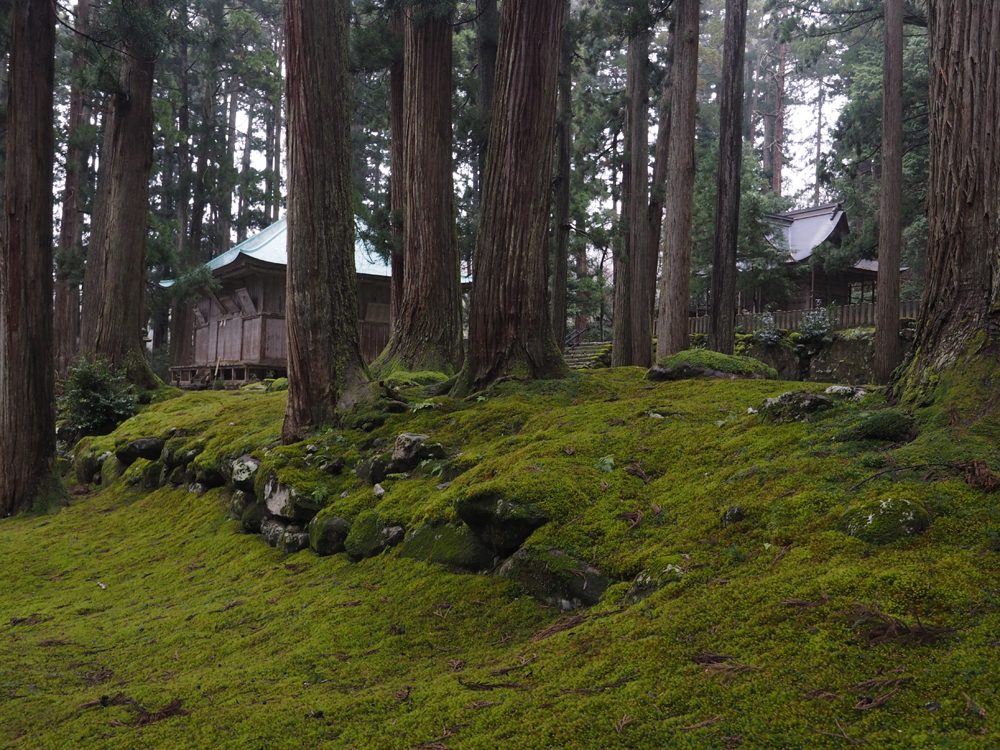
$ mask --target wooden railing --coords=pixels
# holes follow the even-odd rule
[[[778,311],[771,313],[748,313],[736,316],[736,329],[751,331],[772,326],[781,329],[792,331],[797,330],[804,316],[815,311],[799,310],[795,311]],[[838,330],[866,326],[875,326],[875,303],[862,303],[853,305],[833,307],[826,309],[832,328]],[[709,334],[710,316],[690,317],[690,334],[700,333]],[[900,318],[916,318],[919,310],[919,301],[900,302]]]

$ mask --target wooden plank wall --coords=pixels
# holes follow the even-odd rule
[[[859,304],[829,308],[828,313],[833,329],[838,330],[859,327],[870,327],[875,325],[875,303],[863,303]],[[770,313],[777,328],[792,331],[797,330],[804,316],[811,311],[805,310],[779,311]],[[736,327],[748,331],[763,329],[769,322],[763,313],[749,313],[736,316]],[[710,316],[690,317],[690,334],[709,333]],[[900,302],[900,318],[916,318],[919,312],[919,301]]]

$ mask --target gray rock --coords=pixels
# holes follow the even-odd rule
[[[187,487],[187,492],[195,494],[199,496],[203,495],[207,492],[209,488],[205,485],[197,482],[192,482]]]
[[[260,461],[249,455],[245,455],[235,459],[232,463],[232,483],[238,489],[247,492],[254,492],[254,479],[260,466]]]
[[[245,509],[240,520],[243,528],[247,533],[256,534],[260,532],[262,524],[269,516],[265,507],[259,503],[253,503]]]
[[[835,405],[832,399],[825,396],[804,391],[785,392],[780,397],[767,399],[759,409],[759,415],[764,421],[772,423],[785,423],[795,421],[806,421],[818,412],[831,408]]]
[[[521,546],[535,530],[549,522],[549,516],[542,511],[506,498],[493,491],[479,492],[459,499],[456,504],[457,514],[482,540],[499,558],[506,558]]]
[[[499,568],[498,574],[517,583],[528,593],[542,603],[568,610],[595,604],[601,598],[609,583],[606,577],[596,568],[559,550],[520,549]]]
[[[830,396],[857,401],[864,397],[866,393],[864,388],[846,385],[831,385],[823,392]]]
[[[377,482],[374,486],[373,490],[376,498],[380,500],[385,496],[386,490],[379,484]]]
[[[272,547],[276,547],[284,534],[287,524],[284,520],[272,517],[262,521],[260,528],[260,535],[262,539]]]
[[[300,526],[296,525],[292,525],[287,527],[276,545],[279,550],[287,554],[293,554],[301,551],[309,547],[309,534]]]
[[[256,503],[256,499],[253,493],[249,493],[242,490],[235,490],[232,495],[229,506],[229,516],[235,519],[241,519],[247,508]]]
[[[168,481],[175,486],[179,486],[189,482],[194,478],[188,478],[188,473],[184,466],[178,466],[169,473]]]
[[[410,532],[399,551],[399,556],[435,563],[472,572],[476,572],[488,569],[494,565],[494,555],[467,526],[447,524],[423,524]]]
[[[266,482],[263,503],[271,514],[293,521],[308,522],[321,510],[322,506],[313,499],[300,495],[294,488],[284,485],[273,477]]]
[[[78,483],[86,485],[92,482],[100,482],[99,478],[102,466],[107,459],[112,456],[112,452],[106,451],[99,454],[92,450],[89,450],[84,452],[76,458],[74,467],[75,471],[75,475]]]
[[[722,526],[726,527],[744,520],[745,515],[741,507],[737,505],[733,505],[723,512],[721,520]]]
[[[424,460],[444,460],[448,454],[440,443],[431,443],[427,442],[429,436],[411,433],[403,433],[396,438],[388,469],[388,473],[402,473],[413,469]]]
[[[327,556],[344,551],[344,542],[350,531],[350,525],[348,521],[340,517],[325,515],[318,515],[311,520],[308,527],[309,545],[319,556]]]
[[[389,462],[385,456],[377,456],[373,458],[359,462],[356,468],[356,473],[359,479],[366,481],[373,485],[385,480],[387,472],[387,467]]]
[[[209,488],[221,487],[226,484],[226,479],[216,468],[209,466],[199,466],[195,468],[195,481]]]
[[[405,531],[404,527],[396,525],[398,526],[390,526],[382,529],[380,533],[384,540],[386,547],[393,547],[398,545],[405,540]]]
[[[115,454],[119,461],[126,466],[129,466],[137,460],[141,458],[153,461],[160,459],[166,440],[158,438],[142,438],[133,441],[118,449]]]

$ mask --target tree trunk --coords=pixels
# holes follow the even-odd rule
[[[470,314],[468,358],[455,392],[477,390],[502,377],[554,378],[568,375],[568,369],[552,337],[546,291],[548,218],[560,42],[565,8],[564,0],[504,0],[497,59],[496,97],[491,124],[481,218],[475,260],[475,286]]]
[[[236,125],[238,109],[238,85],[233,81],[233,89],[228,100],[228,124],[226,136],[223,168],[221,177],[218,182],[216,202],[218,206],[217,212],[219,216],[220,234],[219,254],[228,251],[232,245],[231,229],[232,225],[232,206],[235,164]]]
[[[156,382],[146,360],[142,339],[145,317],[144,296],[145,252],[149,183],[153,142],[152,88],[156,53],[129,44],[120,58],[120,89],[112,95],[108,113],[104,143],[100,152],[100,165],[85,276],[81,328],[81,350],[89,355],[106,359],[114,368],[124,368],[129,382],[144,388],[154,388]],[[139,0],[148,7],[152,0]]]
[[[497,42],[499,21],[497,10],[497,0],[478,0],[477,7],[479,15],[476,28],[477,36],[480,87],[478,104],[482,123],[482,131],[478,157],[480,177],[480,189],[482,186],[482,177],[485,173],[486,165],[487,148],[495,88],[495,77],[497,54]]]
[[[652,182],[650,190],[649,212],[648,217],[649,229],[647,258],[649,265],[645,272],[651,306],[655,298],[657,270],[660,251],[669,151],[669,138],[671,127],[671,106],[674,48],[676,43],[675,24],[670,22],[667,56],[665,62],[664,79],[659,108],[657,137],[654,152],[654,162]]]
[[[818,81],[818,86],[816,120],[815,169],[815,175],[813,201],[815,206],[819,206],[821,198],[822,158],[823,116],[823,107],[825,96],[825,81],[822,75]]]
[[[874,375],[876,384],[887,384],[900,359],[899,324],[900,268],[902,233],[902,176],[903,103],[902,99],[903,73],[903,0],[886,0],[884,8],[883,111],[882,116],[882,146],[879,224],[878,266],[874,352]]]
[[[554,340],[561,350],[564,346],[566,337],[569,238],[570,234],[570,196],[572,137],[572,71],[573,49],[572,40],[567,33],[562,38],[558,90],[558,108],[556,130],[556,145],[557,161],[555,183],[553,272],[551,286],[550,309]],[[565,18],[569,17],[569,0],[566,0]]]
[[[782,196],[782,180],[784,133],[785,86],[786,42],[781,42],[779,46],[778,66],[775,83],[775,109],[773,125],[772,160],[772,167],[771,178],[773,195]]]
[[[288,223],[287,310],[289,394],[281,438],[285,443],[295,442],[321,425],[338,423],[338,414],[367,397],[369,380],[360,351],[356,273],[354,259],[354,218],[351,168],[349,47],[348,40],[348,0],[284,0],[284,18],[287,37],[286,88],[289,113],[288,150],[289,178]]]
[[[60,486],[55,467],[55,399],[54,394],[52,196],[54,143],[53,108],[56,5],[48,0],[16,0],[11,11],[5,196],[2,240],[0,244],[0,517],[29,510],[38,501],[51,496]]]
[[[395,369],[457,373],[463,362],[462,339],[460,273],[455,222],[452,157],[451,77],[452,55],[452,29],[448,20],[416,6],[405,20],[403,117],[405,122],[404,161],[404,254],[406,261],[403,298],[393,335],[376,368],[385,374]]]
[[[731,356],[734,352],[735,335],[737,253],[741,189],[745,43],[746,39],[747,0],[727,0],[725,16],[723,78],[719,94],[720,102],[720,136],[713,268],[711,284],[709,349]]]
[[[246,240],[248,233],[248,219],[247,214],[251,204],[248,194],[249,190],[249,185],[254,124],[255,91],[251,88],[248,92],[247,113],[247,127],[244,144],[244,148],[241,156],[239,198],[238,209],[236,220],[237,243],[241,243]]]
[[[669,159],[671,176],[666,196],[667,222],[664,239],[663,273],[661,282],[657,337],[657,359],[687,349],[689,345],[689,304],[693,194],[695,171],[694,154],[697,102],[696,98],[698,63],[699,17],[699,0],[677,0],[677,23]]]
[[[55,364],[57,377],[65,378],[76,356],[79,321],[79,287],[78,268],[82,263],[76,243],[79,208],[80,175],[83,153],[75,140],[84,115],[84,94],[80,86],[80,74],[85,63],[84,50],[89,12],[89,0],[79,0],[77,5],[75,45],[72,64],[72,76],[67,138],[68,143],[65,170],[65,184],[62,202],[54,304],[55,312]]]
[[[982,374],[981,381],[973,385],[975,396],[985,401],[996,391],[997,341],[1000,336],[1000,278],[996,272],[1000,258],[1000,98],[1000,0],[932,0],[929,4],[929,124],[930,146],[926,282],[911,360],[895,388],[895,393],[913,404],[934,399],[933,386],[953,375],[967,380]]]
[[[397,38],[399,53],[392,61],[390,68],[390,201],[392,244],[390,260],[391,264],[391,303],[390,322],[394,334],[402,305],[405,274],[403,231],[403,213],[405,185],[404,160],[405,124],[403,112],[404,77],[404,52],[405,40],[403,7],[396,5],[390,14],[390,32]]]

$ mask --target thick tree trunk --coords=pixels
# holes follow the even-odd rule
[[[878,272],[876,303],[876,325],[874,347],[874,374],[876,383],[885,384],[889,382],[893,371],[900,362],[899,324],[900,264],[902,233],[902,175],[903,103],[902,99],[903,37],[903,0],[886,0],[884,11],[884,43],[881,183],[880,190]]]
[[[231,82],[234,88],[229,97],[227,113],[228,117],[223,168],[221,177],[218,182],[216,201],[220,235],[219,254],[226,252],[232,247],[231,231],[232,227],[232,205],[234,181],[233,176],[235,168],[236,123],[238,110],[238,87],[235,82]]]
[[[478,106],[482,123],[482,131],[478,156],[481,189],[486,167],[487,147],[489,139],[489,132],[494,98],[499,19],[497,11],[497,0],[477,0],[478,19],[476,27],[479,64],[478,68],[480,85]]]
[[[975,376],[977,360],[987,363],[986,375],[976,388],[984,402],[994,393],[1000,331],[1000,275],[996,272],[1000,261],[1000,41],[1000,0],[932,0],[929,4],[929,126],[930,144],[927,261],[925,283],[913,352],[902,378],[896,384],[894,393],[913,403],[934,399],[933,387],[950,369],[962,377]]]
[[[451,68],[452,64],[452,29],[447,19],[415,7],[405,20],[404,102],[405,139],[404,146],[404,254],[406,261],[403,298],[393,335],[376,368],[385,374],[393,370],[458,372],[463,362],[461,312],[460,272],[455,222],[452,170]]]
[[[76,243],[79,208],[80,175],[83,153],[75,139],[84,116],[84,94],[80,86],[80,73],[85,63],[84,50],[89,12],[89,0],[79,0],[77,5],[75,45],[72,66],[73,74],[71,88],[67,138],[68,142],[65,170],[65,184],[62,202],[54,305],[55,311],[55,364],[57,377],[64,378],[76,357],[79,322],[79,279],[76,274],[81,261]]]
[[[255,100],[254,91],[248,91],[247,113],[247,128],[245,136],[243,151],[241,155],[240,176],[239,199],[236,221],[237,243],[241,243],[246,240],[248,233],[248,219],[247,215],[251,202],[248,196],[255,112]]]
[[[784,131],[786,43],[781,41],[779,48],[778,66],[775,81],[775,110],[773,124],[771,187],[773,195],[782,196],[782,182]]]
[[[734,351],[735,335],[737,252],[741,191],[745,40],[746,34],[747,0],[727,0],[725,17],[723,79],[720,91],[720,133],[715,234],[711,288],[711,310],[709,344],[711,350],[731,355]]]
[[[657,335],[657,359],[687,349],[689,345],[689,303],[693,193],[695,170],[694,158],[699,28],[699,0],[678,0],[676,40],[669,159],[671,178],[668,184],[666,203],[667,221],[664,239],[663,273],[661,281]]]
[[[649,229],[647,258],[649,265],[645,272],[650,302],[655,299],[657,270],[660,252],[669,152],[669,138],[671,127],[671,108],[673,69],[673,56],[675,44],[675,23],[670,23],[667,56],[665,63],[663,86],[659,106],[657,138],[654,149],[654,162],[650,196],[648,217]]]
[[[29,510],[36,501],[52,494],[59,484],[55,471],[55,414],[52,293],[53,289],[52,196],[54,144],[53,108],[56,5],[48,0],[15,0],[11,12],[5,197],[2,241],[0,245],[0,517]]]
[[[565,376],[569,371],[552,336],[546,292],[548,218],[560,42],[565,8],[564,0],[504,0],[501,10],[501,26],[498,50],[495,106],[493,110],[480,226],[475,261],[475,286],[470,314],[469,351],[465,369],[457,386],[457,392],[477,390],[502,377],[552,378]]]
[[[403,112],[404,78],[404,54],[405,41],[403,8],[397,5],[390,13],[390,31],[397,38],[399,54],[392,61],[390,69],[390,200],[392,243],[390,260],[391,264],[391,308],[390,319],[393,333],[395,332],[404,293],[405,265],[404,256],[403,223],[405,183],[404,164],[405,124]]]
[[[152,91],[155,57],[149,50],[127,47],[121,57],[120,90],[113,94],[107,117],[105,139],[100,154],[101,159],[85,276],[81,325],[81,352],[105,359],[114,367],[124,369],[130,382],[146,388],[155,387],[155,379],[146,361],[142,338],[145,319],[144,293],[145,251],[150,166],[152,162],[153,131]]]
[[[558,108],[556,130],[556,173],[555,180],[553,269],[551,285],[550,312],[554,340],[561,350],[564,346],[566,336],[568,273],[569,260],[571,155],[573,142],[572,129],[572,69],[573,51],[572,40],[567,33],[562,38],[558,90]],[[565,18],[569,18],[569,0],[566,0]]]
[[[288,161],[289,165],[287,304],[289,392],[281,440],[286,443],[302,439],[309,431],[338,421],[338,413],[367,398],[369,381],[360,350],[356,275],[354,259],[354,219],[351,169],[349,48],[348,41],[348,0],[284,0],[284,17],[287,40]]]

